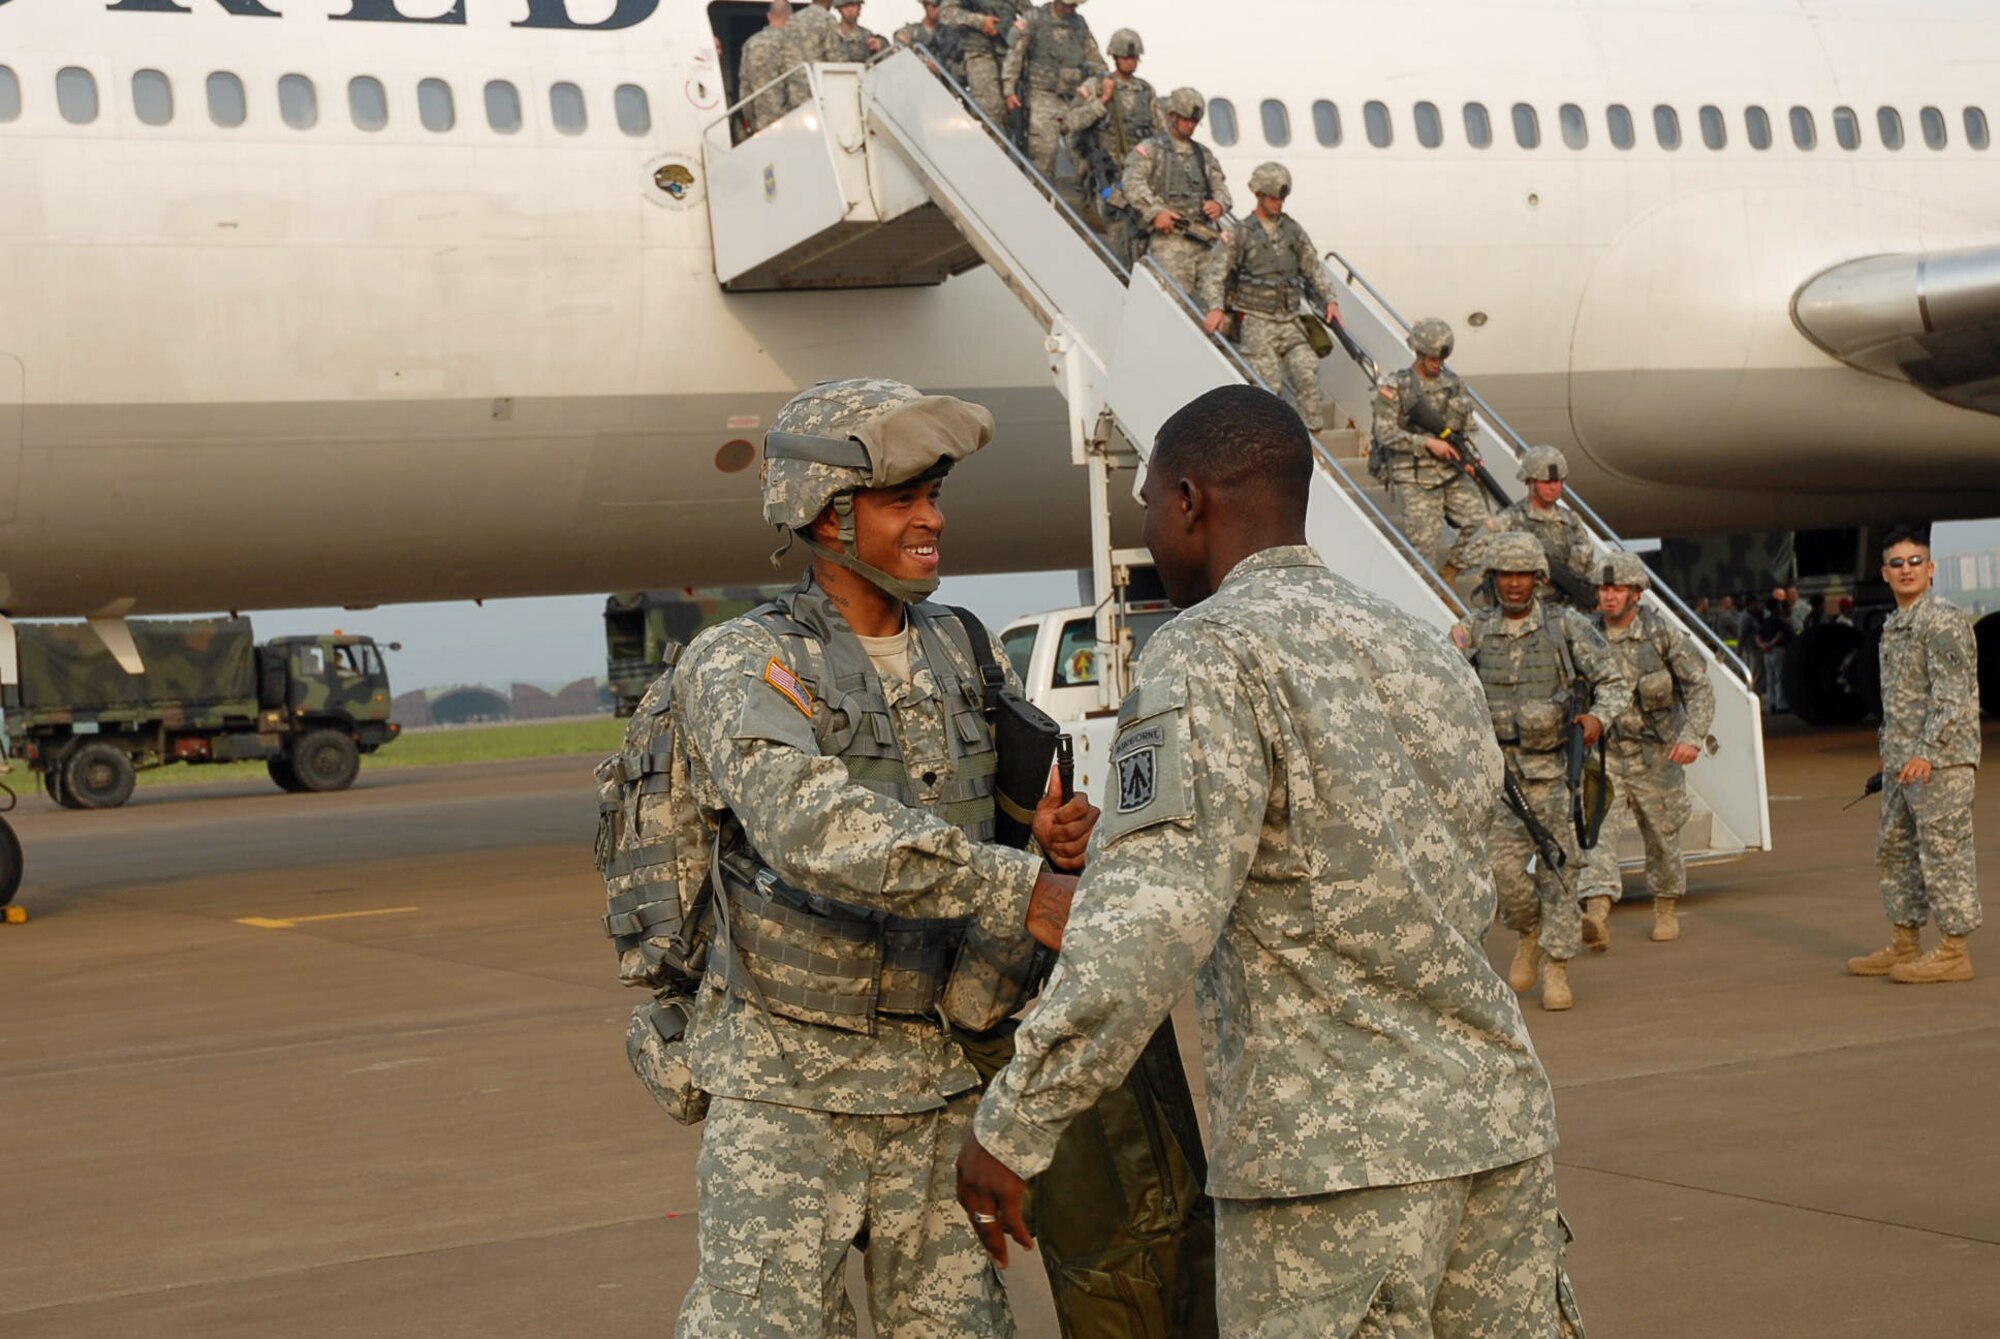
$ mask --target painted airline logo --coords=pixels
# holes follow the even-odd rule
[[[653,16],[661,0],[613,0],[611,13],[596,21],[581,21],[570,15],[571,0],[513,0],[514,6],[525,4],[526,16],[510,24],[517,28],[605,31],[633,27]],[[413,14],[404,12],[404,5],[416,6],[421,0],[348,0],[350,8],[345,12],[326,16],[335,21],[465,26],[467,0],[453,0],[450,10],[437,14]],[[262,0],[112,0],[103,7],[112,12],[163,13],[188,13],[212,3],[234,17],[284,17],[281,10]],[[2,8],[16,0],[0,0]]]

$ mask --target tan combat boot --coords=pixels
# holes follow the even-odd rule
[[[1541,1007],[1546,1011],[1563,1011],[1573,1007],[1573,995],[1567,979],[1567,961],[1549,958],[1544,965]]]
[[[1677,915],[1677,898],[1656,898],[1653,903],[1654,924],[1650,937],[1653,942],[1670,942],[1680,938],[1680,927]]]
[[[1594,895],[1585,900],[1581,926],[1582,942],[1593,951],[1601,953],[1609,950],[1608,914],[1613,900],[1607,895]]]
[[[1535,985],[1539,952],[1539,929],[1520,933],[1516,952],[1507,975],[1508,983],[1516,993],[1524,993]]]
[[[1869,955],[1848,959],[1846,966],[1848,973],[1859,976],[1887,976],[1895,965],[1914,962],[1919,956],[1918,926],[1894,925],[1894,937],[1891,943]]]
[[[1974,977],[1974,969],[1966,945],[1966,935],[1942,935],[1938,945],[1928,953],[1911,961],[1899,962],[1890,967],[1888,974],[1892,981],[1900,983],[1935,983],[1971,981]]]

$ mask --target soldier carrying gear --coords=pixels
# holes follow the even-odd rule
[[[1686,889],[1680,835],[1690,813],[1683,768],[1698,759],[1714,719],[1714,697],[1706,663],[1692,637],[1642,599],[1652,582],[1646,564],[1635,554],[1617,550],[1599,562],[1596,573],[1601,608],[1594,621],[1633,684],[1633,702],[1628,711],[1608,722],[1607,772],[1614,791],[1598,843],[1578,882],[1584,909],[1582,939],[1594,952],[1609,948],[1608,914],[1623,885],[1615,851],[1628,817],[1637,823],[1646,850],[1646,879],[1654,910],[1653,941],[1664,942],[1679,938],[1677,902]]]
[[[940,11],[940,24],[956,29],[961,35],[965,73],[964,86],[974,103],[995,127],[1004,127],[1006,108],[1001,81],[1001,67],[1008,45],[1015,34],[1019,0],[946,0]]]
[[[894,39],[900,45],[926,47],[935,55],[944,72],[961,85],[965,84],[964,43],[963,29],[941,22],[942,0],[922,0],[924,16],[921,21],[904,25],[895,32]]]
[[[1340,310],[1331,297],[1334,283],[1308,233],[1284,208],[1292,187],[1291,173],[1280,163],[1266,162],[1253,170],[1249,182],[1258,204],[1251,218],[1225,233],[1203,264],[1197,301],[1206,314],[1203,326],[1212,334],[1222,330],[1233,311],[1241,314],[1241,329],[1237,339],[1245,360],[1268,387],[1287,396],[1313,434],[1323,429],[1323,398],[1318,381],[1318,354],[1304,321],[1338,322]],[[1312,316],[1301,316],[1299,306],[1302,295],[1313,306]]]
[[[1479,611],[1452,629],[1451,638],[1479,673],[1496,735],[1525,807],[1561,849],[1562,867],[1542,856],[1527,820],[1505,804],[1495,806],[1488,828],[1488,846],[1502,919],[1520,937],[1507,980],[1518,993],[1533,988],[1540,967],[1543,977],[1542,1008],[1556,1012],[1574,1006],[1566,965],[1580,945],[1580,908],[1563,870],[1579,866],[1579,846],[1571,818],[1564,749],[1570,726],[1581,723],[1585,743],[1594,748],[1605,726],[1628,711],[1632,692],[1622,665],[1583,614],[1559,605],[1546,605],[1537,599],[1538,580],[1547,576],[1549,563],[1534,536],[1509,530],[1490,540],[1489,556],[1499,608]],[[1587,709],[1568,717],[1579,680],[1588,689]]]
[[[1010,1332],[1006,1298],[963,1220],[949,1212],[949,1165],[983,1079],[1012,1050],[1009,1014],[1032,983],[1036,949],[1027,926],[1063,915],[1070,882],[1045,867],[1079,868],[1097,812],[1086,800],[1047,796],[1032,814],[1036,852],[995,844],[997,750],[982,687],[1019,689],[999,644],[972,616],[921,600],[936,587],[943,521],[935,500],[944,473],[991,440],[994,422],[985,408],[885,379],[822,383],[793,398],[765,438],[764,518],[814,555],[809,575],[784,597],[699,635],[648,699],[658,727],[624,796],[648,819],[680,823],[671,863],[682,887],[710,890],[714,941],[683,1038],[666,1038],[683,1084],[709,1101],[699,1172],[701,1260],[678,1323],[680,1336],[836,1335],[852,1324],[841,1280],[851,1242],[868,1243],[871,1312],[878,1334]],[[1213,1287],[1176,1252],[1199,1252],[1206,1224],[1198,1145],[1146,1137],[1192,1107],[1184,1080],[1157,1055],[1139,1065],[1047,1196],[1070,1229],[1049,1270],[1133,1272],[1136,1291],[1170,1278]],[[1091,1299],[1056,1280],[1067,1314],[1090,1315]],[[770,1223],[801,1224],[802,1241],[772,1241]],[[871,1192],[884,1179],[919,1191],[901,1198]],[[1104,1130],[1131,1130],[1106,1164]],[[746,1260],[758,1271],[753,1297],[741,1285]]]
[[[1205,113],[1206,101],[1193,87],[1177,88],[1165,102],[1167,132],[1137,144],[1123,166],[1125,192],[1146,229],[1146,253],[1192,299],[1197,293],[1200,267],[1221,234],[1212,226],[1230,210],[1232,201],[1222,170],[1213,153],[1191,138]]]
[[[1065,118],[1064,126],[1083,177],[1086,201],[1095,209],[1112,252],[1129,268],[1136,260],[1144,226],[1132,209],[1122,181],[1124,166],[1134,149],[1160,132],[1166,117],[1153,86],[1137,74],[1144,46],[1137,32],[1121,28],[1106,46],[1116,69],[1100,81],[1087,76]]]
[[[1440,318],[1426,317],[1412,327],[1408,342],[1416,358],[1410,367],[1394,370],[1380,381],[1373,404],[1370,470],[1385,482],[1400,514],[1404,535],[1450,585],[1464,571],[1476,568],[1479,542],[1492,515],[1491,502],[1476,481],[1474,459],[1461,447],[1471,436],[1474,404],[1461,379],[1443,365],[1454,345],[1452,328]],[[1447,551],[1443,540],[1447,522],[1457,535]]]
[[[1548,562],[1555,598],[1587,613],[1596,608],[1597,588],[1594,576],[1599,550],[1579,514],[1560,505],[1568,472],[1566,457],[1554,446],[1538,445],[1522,454],[1518,477],[1528,485],[1528,494],[1486,521],[1490,530],[1498,532],[1519,531],[1533,535],[1540,541]]]
[[[1042,179],[1056,186],[1058,152],[1063,140],[1067,115],[1087,73],[1107,68],[1095,38],[1078,8],[1084,0],[1050,0],[1029,12],[1017,25],[1017,34],[1008,51],[1000,80],[1009,110],[1027,111],[1027,155]]]

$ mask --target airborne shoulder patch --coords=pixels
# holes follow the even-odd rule
[[[814,715],[810,699],[800,679],[777,658],[769,659],[763,678],[766,683],[773,688],[810,720]]]
[[[1122,814],[1135,812],[1151,805],[1157,792],[1158,747],[1156,743],[1134,748],[1113,759],[1118,774],[1117,811]]]

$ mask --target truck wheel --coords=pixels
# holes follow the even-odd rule
[[[292,752],[291,763],[302,789],[313,792],[326,792],[346,789],[353,783],[359,771],[359,754],[356,742],[348,735],[337,730],[323,729],[310,732],[299,739]]]
[[[289,757],[281,756],[267,760],[267,770],[273,782],[284,791],[297,794],[305,789]]]
[[[22,850],[17,836],[4,819],[0,819],[0,906],[5,906],[11,902],[21,883],[24,866]]]
[[[101,741],[89,741],[72,750],[65,761],[62,789],[74,807],[84,809],[107,809],[119,807],[129,799],[136,782],[136,772],[130,756],[115,745]]]

